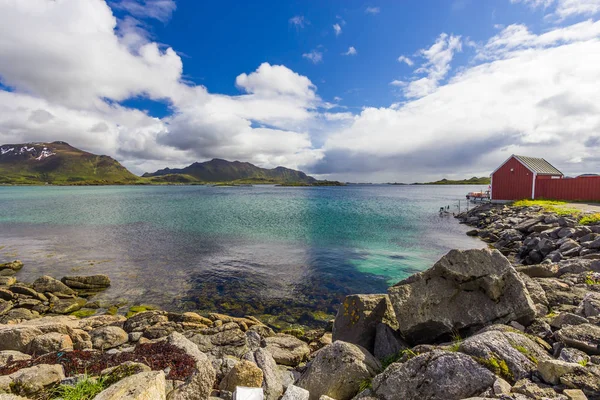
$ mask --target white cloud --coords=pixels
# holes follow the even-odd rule
[[[397,60],[401,63],[404,63],[409,66],[413,66],[414,64],[414,62],[409,58],[403,55],[401,56],[399,56]]]
[[[522,3],[534,8],[543,8],[547,10],[554,5],[554,11],[547,16],[549,17],[554,17],[560,21],[570,17],[579,15],[590,16],[600,13],[600,0],[509,0],[513,3]]]
[[[490,54],[495,49],[499,53],[483,62],[466,68],[425,97],[384,108],[366,108],[357,116],[352,124],[328,136],[324,146],[325,156],[313,170],[343,180],[412,181],[449,175],[463,177],[488,174],[512,153],[544,157],[568,173],[596,172],[600,167],[600,105],[600,33],[595,31],[595,23],[587,22],[534,35],[530,32],[511,37],[510,44],[522,40],[520,45],[498,45],[498,38],[491,38],[486,45]],[[506,51],[506,47],[518,50]]]
[[[405,87],[407,84],[407,82],[399,80],[394,80],[390,82],[390,85],[400,87]]]
[[[299,16],[295,16],[289,19],[289,23],[294,26],[298,28],[303,28],[310,23],[306,20],[304,16],[297,15]]]
[[[172,13],[176,10],[176,4],[174,0],[121,0],[111,3],[113,7],[125,10],[134,16],[140,18],[152,18],[164,22],[168,21],[171,17]]]
[[[350,56],[351,55],[357,55],[357,50],[352,46],[350,46],[346,52],[342,53],[342,55]]]
[[[317,50],[313,50],[309,52],[302,54],[302,57],[307,59],[311,61],[312,63],[317,64],[322,62],[323,60],[323,53]]]
[[[425,77],[411,81],[406,85],[404,93],[407,98],[416,98],[425,96],[431,93],[438,87],[441,80],[445,78],[450,70],[450,64],[455,54],[453,53],[462,51],[462,46],[461,37],[443,33],[438,38],[434,44],[428,49],[423,49],[419,51],[420,56],[427,60],[415,72],[419,74],[426,74]]]
[[[380,11],[380,7],[368,7],[365,9],[365,13],[370,14],[379,14],[381,10]]]
[[[342,29],[340,25],[340,24],[337,23],[333,25],[333,29],[336,36],[338,36],[342,33]]]
[[[342,98],[338,96],[335,96],[334,99],[334,101],[339,102],[343,99]]]

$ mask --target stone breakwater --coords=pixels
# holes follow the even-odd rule
[[[0,399],[16,395],[32,398],[49,398],[89,381],[96,384],[95,399],[231,399],[237,387],[259,387],[267,400],[336,400],[485,399],[600,399],[600,244],[600,226],[580,226],[575,218],[556,215],[537,208],[484,205],[457,217],[474,228],[469,234],[480,237],[490,244],[488,249],[449,252],[430,268],[390,287],[387,293],[348,296],[340,307],[331,330],[277,332],[251,316],[236,318],[220,314],[172,313],[156,310],[131,312],[126,316],[105,314],[80,318],[68,314],[62,302],[67,299],[73,308],[89,306],[82,302],[90,289],[73,286],[96,278],[66,277],[59,281],[46,276],[27,286],[3,277],[0,330],[0,393]]]

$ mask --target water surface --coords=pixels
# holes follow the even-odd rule
[[[449,249],[482,247],[482,242],[464,235],[467,228],[449,216],[439,216],[438,208],[450,205],[450,212],[457,212],[457,203],[466,192],[481,188],[466,186],[407,186],[366,185],[341,187],[289,188],[270,186],[238,187],[176,186],[31,187],[0,187],[0,262],[20,258],[26,265],[17,278],[30,282],[42,274],[60,277],[71,274],[108,274],[113,282],[112,287],[97,298],[108,301],[123,300],[132,303],[148,303],[172,310],[214,310],[233,314],[274,315],[286,314],[288,320],[309,323],[323,313],[332,313],[346,293],[383,293],[388,286],[416,272],[428,268]]]

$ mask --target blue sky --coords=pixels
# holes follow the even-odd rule
[[[512,153],[544,157],[568,174],[598,172],[600,135],[600,47],[600,0],[293,1],[213,2],[182,0],[0,0],[0,143],[63,140],[83,149],[116,157],[135,173],[182,166],[215,157],[252,162],[263,167],[288,166],[325,178],[352,181],[406,181],[486,175]]]

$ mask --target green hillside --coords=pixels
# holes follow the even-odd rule
[[[469,179],[457,180],[452,180],[444,179],[437,181],[433,182],[423,183],[425,185],[488,185],[492,182],[489,177],[473,177]]]
[[[216,183],[229,182],[242,184],[247,183],[265,184],[272,183],[278,184],[295,183],[315,184],[317,181],[303,172],[282,167],[277,167],[273,169],[267,169],[261,168],[249,163],[236,161],[232,162],[220,159],[213,159],[212,161],[191,164],[190,166],[180,169],[173,169],[167,168],[151,173],[145,173],[142,177],[153,179],[171,177],[170,180],[177,176],[191,177],[199,182],[208,183]]]
[[[0,146],[0,184],[67,184],[71,185],[84,184],[119,184],[136,183],[140,178],[131,173],[116,160],[108,156],[92,154],[75,148],[64,142],[53,142],[51,143],[38,143],[8,144]]]

